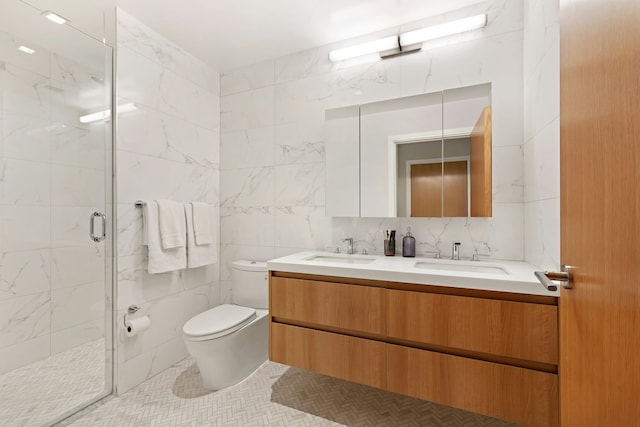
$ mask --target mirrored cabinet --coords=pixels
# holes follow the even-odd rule
[[[492,213],[491,160],[491,84],[483,84],[432,93],[328,110],[326,114],[326,212],[328,216],[375,217],[490,217]]]

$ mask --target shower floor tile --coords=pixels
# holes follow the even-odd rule
[[[83,403],[96,397],[104,391],[105,383],[105,339],[98,339],[31,364],[0,375],[0,426],[42,426],[72,410]]]
[[[479,426],[506,427],[514,424],[352,383],[266,361],[252,376],[235,386],[215,393],[202,388],[197,367],[189,358],[179,363],[119,397],[109,398],[102,404],[78,414],[60,425],[76,426],[306,426]]]

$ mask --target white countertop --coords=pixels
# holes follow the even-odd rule
[[[534,275],[535,267],[525,262],[496,260],[482,261],[436,259],[423,257],[405,258],[399,256],[391,257],[376,255],[340,254],[318,251],[302,252],[268,261],[267,265],[269,270],[297,273],[410,283],[472,289],[558,297],[560,291],[547,291]],[[456,270],[457,269],[481,270],[477,272]],[[319,256],[325,259],[311,259]],[[421,263],[421,268],[415,265]]]

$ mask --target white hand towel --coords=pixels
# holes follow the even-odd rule
[[[158,204],[153,201],[148,201],[143,207],[143,243],[148,246],[148,272],[151,274],[162,273],[187,268],[187,254],[186,247],[176,248],[164,250],[161,243],[159,219],[159,211]]]
[[[196,245],[196,235],[194,230],[193,215],[193,208],[191,204],[188,203],[184,205],[185,213],[187,220],[187,264],[188,268],[194,268],[215,263],[217,260],[217,252],[215,243],[200,245]]]
[[[156,200],[158,205],[159,215],[160,234],[162,243],[162,249],[168,249],[186,247],[186,235],[185,212],[182,204],[174,201],[166,200]]]
[[[195,241],[196,245],[203,245],[210,244],[214,241],[210,224],[210,208],[209,204],[196,202],[192,203],[193,215],[193,225],[195,236]]]

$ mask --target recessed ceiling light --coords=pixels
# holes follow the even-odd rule
[[[51,11],[47,10],[42,13],[46,18],[55,23],[61,25],[67,23],[68,21],[67,19]]]
[[[26,46],[22,45],[18,47],[18,51],[19,50],[23,52],[28,54],[32,54],[35,53],[35,50]]]

